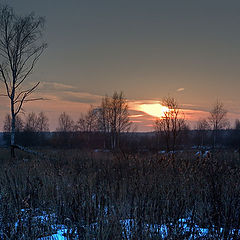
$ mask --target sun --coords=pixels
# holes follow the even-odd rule
[[[142,111],[148,114],[149,115],[159,118],[163,117],[165,112],[169,111],[169,109],[165,106],[164,106],[159,103],[155,103],[151,104],[150,103],[148,104],[142,104],[140,105],[138,110]]]

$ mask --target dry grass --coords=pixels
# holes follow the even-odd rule
[[[54,231],[51,227],[53,223],[51,218],[43,224],[36,224],[36,216],[43,211],[55,215],[54,224],[63,224],[69,227],[69,239],[73,239],[77,233],[80,239],[126,239],[128,233],[121,228],[121,219],[132,219],[136,223],[131,226],[131,234],[130,239],[160,239],[159,234],[155,234],[145,227],[148,224],[167,225],[170,239],[187,239],[190,235],[195,236],[194,227],[188,233],[184,233],[179,225],[179,218],[188,218],[189,224],[193,226],[197,224],[203,228],[208,228],[211,233],[211,239],[229,239],[233,229],[240,229],[239,213],[240,209],[240,166],[237,158],[230,152],[216,152],[210,159],[198,159],[190,152],[167,157],[148,153],[144,155],[117,153],[98,153],[73,150],[55,151],[46,150],[49,159],[38,159],[27,154],[18,152],[18,159],[10,163],[6,150],[1,150],[0,187],[0,215],[3,216],[0,221],[2,233],[5,239],[35,239],[42,234],[49,234]]]

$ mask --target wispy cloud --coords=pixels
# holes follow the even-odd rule
[[[65,92],[64,92],[59,96],[61,100],[73,102],[86,103],[93,104],[100,103],[102,96],[96,95],[90,93],[82,92],[75,92],[67,91]]]
[[[186,89],[182,88],[178,88],[177,91],[178,92],[184,91]]]
[[[102,96],[86,92],[82,92],[80,88],[71,85],[54,82],[41,82],[37,90],[34,94],[42,97],[45,99],[56,101],[61,101],[72,102],[88,104],[99,104],[102,97]]]
[[[181,106],[188,107],[196,107],[197,105],[187,103],[183,103],[182,105],[181,103]]]
[[[71,85],[64,84],[55,82],[41,82],[38,88],[39,90],[44,91],[67,91],[67,90],[71,91],[75,89],[75,87]]]
[[[135,115],[131,115],[128,117],[133,118],[137,118],[145,116],[141,114],[133,114]]]

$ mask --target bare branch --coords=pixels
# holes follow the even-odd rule
[[[22,72],[24,72],[23,68],[28,60],[35,54],[38,52],[38,53],[34,58],[29,68],[25,74],[24,73],[21,80],[17,85],[16,83],[16,88],[18,88],[24,81],[32,71],[35,65],[45,48],[44,47],[40,47],[42,48],[38,49],[32,54],[28,57],[26,59],[22,65],[21,69],[20,67],[18,74],[17,72],[17,75],[21,73]]]
[[[33,13],[25,16],[18,16],[11,7],[6,6],[4,7],[0,7],[0,55],[3,61],[0,64],[0,77],[5,86],[6,94],[10,100],[11,120],[12,118],[11,131],[11,145],[14,145],[15,133],[15,119],[17,115],[21,110],[24,103],[38,100],[42,100],[42,98],[28,98],[35,90],[38,86],[39,82],[29,89],[22,90],[22,85],[33,70],[36,63],[46,47],[45,43],[40,42],[42,35],[42,31],[44,26],[44,22],[43,18],[35,17]]]
[[[24,102],[29,102],[33,101],[46,100],[43,98],[33,98],[31,99],[25,99]],[[22,101],[23,100],[19,100],[14,103],[18,103]]]
[[[7,79],[4,72],[2,65],[0,63],[0,72],[2,76],[4,84],[5,84],[7,94],[10,99],[11,97],[11,95],[9,87],[7,81]]]
[[[15,103],[19,101],[18,100],[21,96],[22,95],[26,95],[24,94],[29,95],[34,91],[35,91],[38,86],[40,83],[39,81],[37,84],[36,84],[31,88],[20,92],[17,96],[18,97],[15,97],[14,101]]]

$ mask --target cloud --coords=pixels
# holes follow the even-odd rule
[[[197,105],[185,103],[183,104],[181,104],[181,106],[188,107],[196,107]]]
[[[102,96],[96,95],[90,93],[82,92],[75,92],[67,91],[60,94],[59,93],[59,97],[61,100],[73,102],[86,103],[92,104],[96,103],[100,103]]]
[[[74,86],[60,83],[54,82],[41,82],[38,88],[39,90],[44,91],[66,91],[70,90],[68,91],[72,91],[76,88]]]
[[[186,89],[182,88],[178,88],[177,91],[178,92],[184,91]]]
[[[138,118],[144,116],[141,114],[133,114],[135,115],[131,115],[128,117],[133,118]]]
[[[34,91],[34,95],[48,100],[55,101],[60,101],[71,102],[89,104],[95,104],[95,103],[99,104],[102,97],[102,96],[86,92],[82,92],[80,88],[71,85],[54,82],[41,82],[35,93]]]

